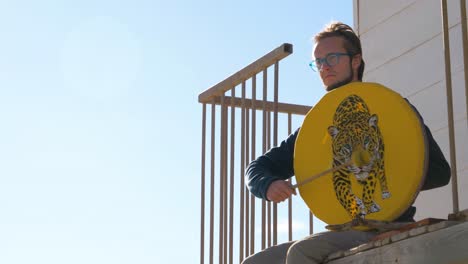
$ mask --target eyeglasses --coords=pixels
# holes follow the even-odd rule
[[[324,64],[326,64],[330,67],[331,67],[338,64],[339,62],[339,58],[342,56],[352,56],[352,54],[348,53],[328,53],[326,57],[322,58],[317,58],[309,63],[309,65],[312,69],[314,71],[321,71],[322,68]]]

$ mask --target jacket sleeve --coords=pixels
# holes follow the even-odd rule
[[[444,186],[448,184],[450,180],[451,176],[451,172],[450,167],[441,150],[439,146],[435,140],[429,128],[425,125],[422,117],[415,107],[410,103],[408,102],[419,117],[421,121],[424,125],[427,142],[428,160],[428,165],[425,180],[422,186],[421,191],[428,190]]]
[[[450,180],[451,176],[451,172],[450,167],[442,152],[440,148],[434,139],[428,127],[424,125],[426,131],[426,135],[428,144],[428,166],[425,181],[423,185],[421,190],[427,190],[444,186],[448,184]]]
[[[278,180],[286,180],[294,175],[293,160],[295,143],[299,130],[299,128],[277,147],[272,148],[264,154],[260,156],[249,164],[246,170],[246,179],[247,185],[251,193],[260,198],[267,200],[266,195],[268,188],[273,181]]]

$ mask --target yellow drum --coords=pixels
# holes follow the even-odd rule
[[[314,180],[299,187],[301,196],[315,216],[330,225],[342,224],[357,218],[385,221],[391,221],[399,217],[414,201],[424,180],[427,159],[425,131],[422,122],[407,101],[397,93],[379,84],[373,83],[353,82],[327,93],[306,116],[296,141],[294,157],[294,166],[297,183],[304,181],[309,177],[331,168],[340,168],[332,173]]]

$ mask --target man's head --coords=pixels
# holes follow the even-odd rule
[[[362,52],[360,40],[351,27],[340,22],[335,22],[328,25],[314,37],[315,43],[313,55],[314,59],[312,63],[319,73],[324,85],[328,91],[354,81],[362,81],[365,64],[362,58]]]

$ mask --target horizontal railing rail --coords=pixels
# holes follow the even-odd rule
[[[224,93],[228,91],[234,87],[249,79],[284,58],[293,53],[293,45],[286,43],[280,46],[244,68],[217,84],[203,92],[199,95],[198,100],[201,103],[208,103],[215,97],[219,96]]]
[[[306,115],[311,108],[311,106],[293,104],[281,103],[277,103],[277,107],[278,113],[290,114],[301,115]],[[264,102],[262,101],[258,101],[262,103],[255,106],[255,110],[264,110],[268,111],[273,112],[275,108],[275,102],[269,101]],[[233,98],[228,96],[224,96],[225,103],[229,105],[233,104],[233,106],[238,108],[242,107],[243,101],[242,103],[243,98],[235,97],[232,103]],[[254,106],[253,100],[249,99],[244,99],[244,107],[247,109],[253,109],[253,104]],[[221,98],[213,98],[215,105],[221,105]]]

